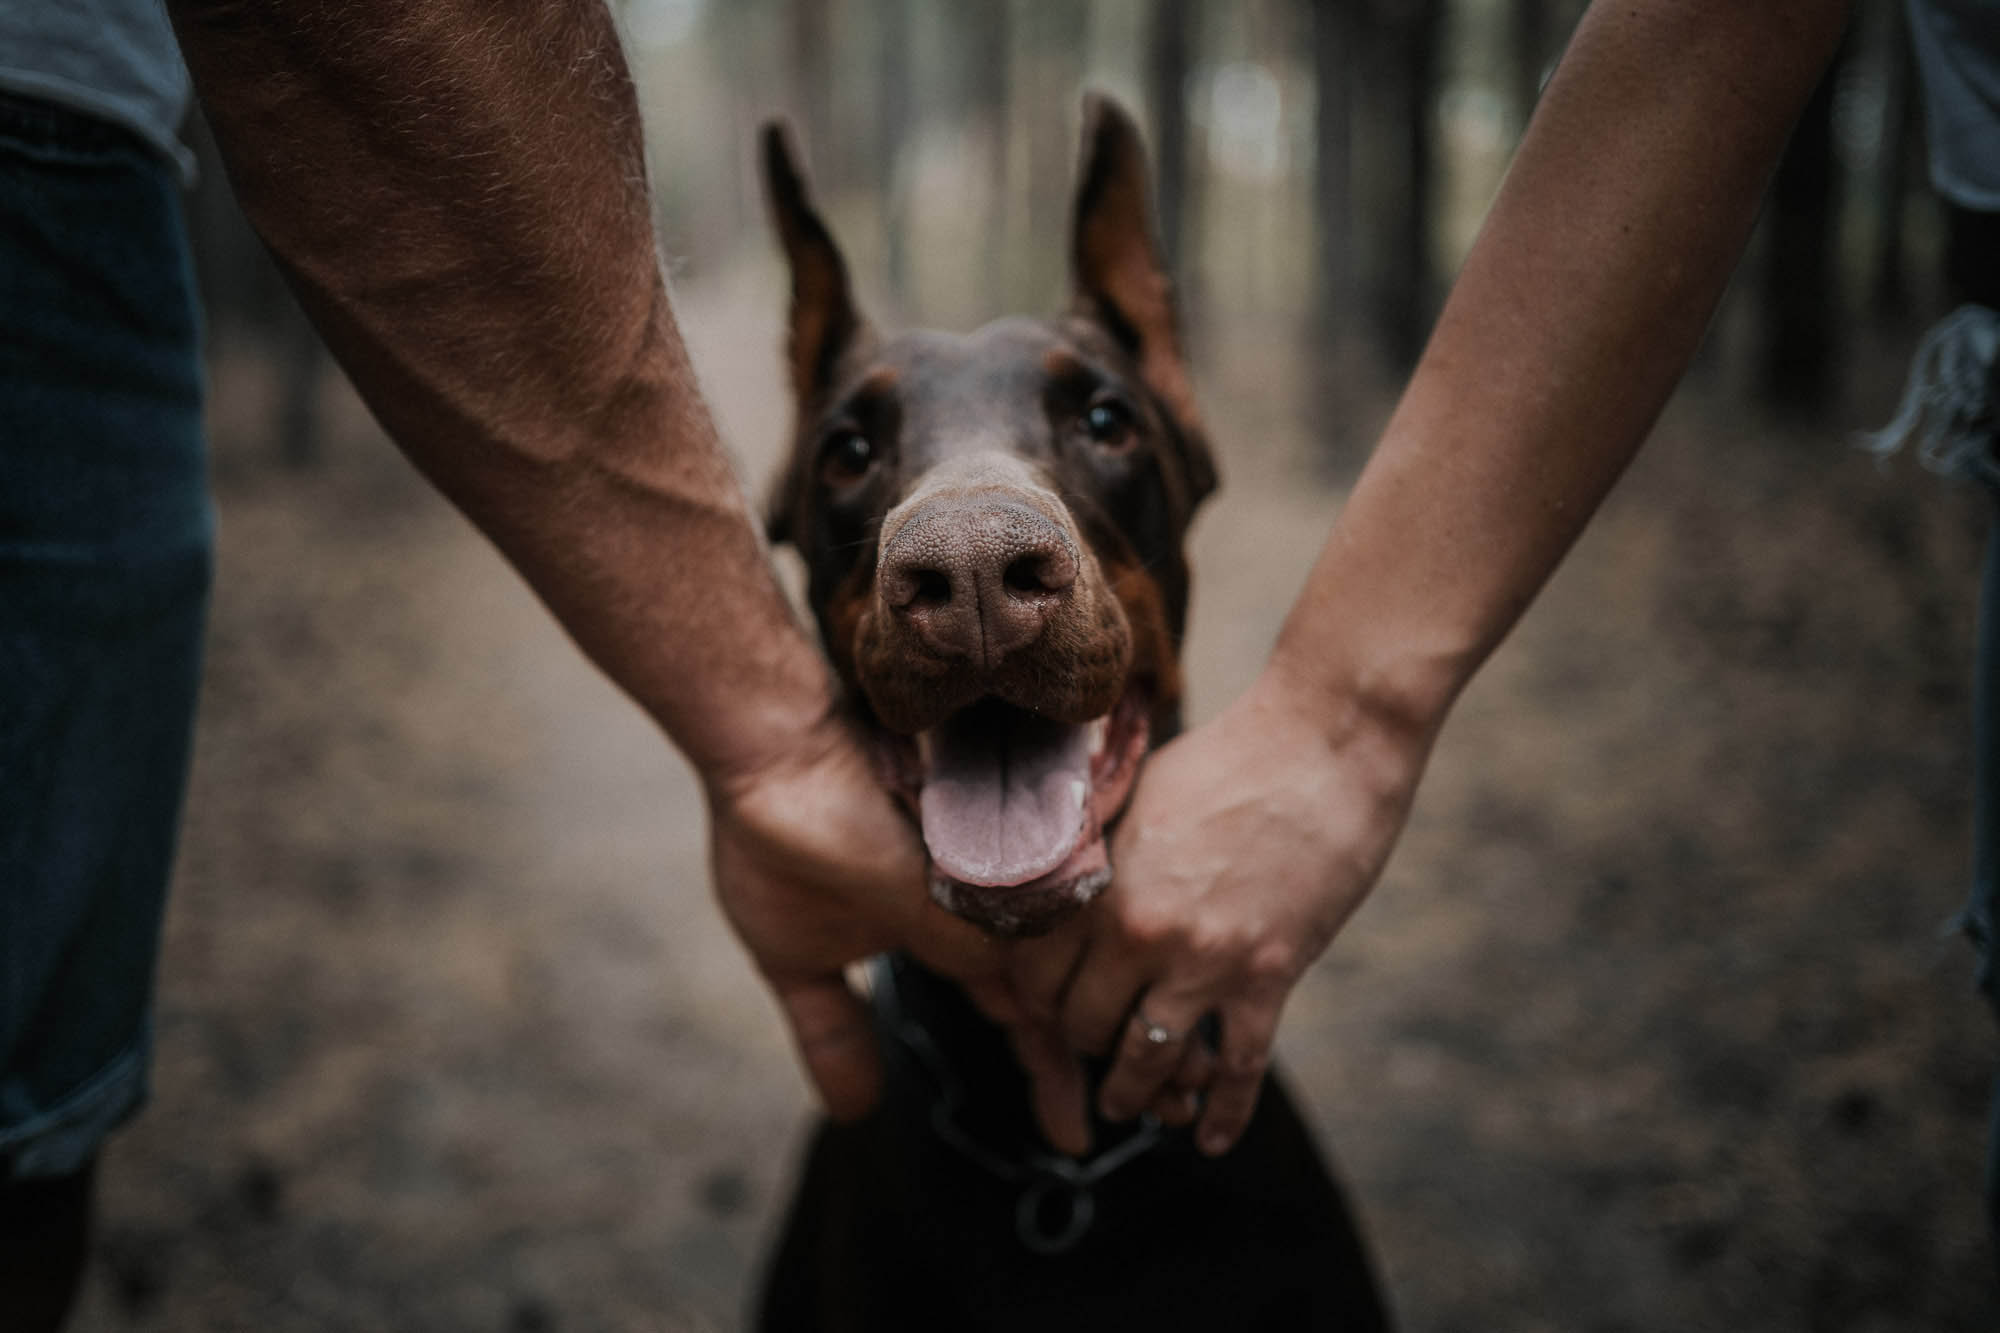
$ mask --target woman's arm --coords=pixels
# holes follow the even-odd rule
[[[1220,1060],[1202,1115],[1201,1146],[1221,1152],[1248,1122],[1284,998],[1373,885],[1402,825],[1432,742],[1458,692],[1523,612],[1640,444],[1691,357],[1750,231],[1765,181],[1845,25],[1842,0],[1624,0],[1592,5],[1551,81],[1404,396],[1319,557],[1262,676],[1236,705],[1152,758],[1115,842],[1117,878],[1102,907],[1065,936],[1026,951],[1015,978],[1029,1009],[1059,1022],[1077,1047],[1120,1052],[1101,1096],[1107,1114],[1128,1116],[1162,1095],[1161,1110],[1187,1117],[1186,1091],[1211,1077],[1189,1042],[1150,1043],[1136,1013],[1178,1036],[1213,1009],[1223,1018]]]

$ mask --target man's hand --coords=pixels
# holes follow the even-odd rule
[[[778,1000],[810,1076],[835,1119],[851,1119],[873,1107],[881,1071],[876,1039],[865,1004],[849,990],[842,975],[845,964],[890,948],[905,949],[990,1003],[1001,985],[1002,947],[931,903],[924,888],[925,856],[914,830],[879,785],[853,735],[831,717],[789,749],[747,773],[709,784],[713,870],[720,904]]]
[[[1115,880],[1096,908],[1059,935],[1020,947],[1012,966],[1015,989],[1030,1014],[1055,1022],[1075,1050],[1116,1053],[1099,1096],[1106,1118],[1125,1119],[1150,1106],[1171,1122],[1192,1118],[1192,1094],[1207,1086],[1197,1142],[1204,1152],[1225,1152],[1251,1118],[1281,1010],[1292,987],[1370,890],[1403,824],[1427,748],[1425,739],[1359,719],[1329,740],[1324,717],[1302,708],[1277,672],[1271,671],[1219,718],[1169,745],[1150,759],[1114,841]],[[1220,1020],[1220,1048],[1212,1057],[1194,1029],[1212,1011]],[[1053,1135],[1063,1117],[1044,1109]]]

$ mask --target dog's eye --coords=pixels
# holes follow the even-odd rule
[[[821,450],[821,470],[823,478],[831,485],[849,484],[866,475],[875,462],[876,453],[870,441],[857,430],[842,429],[829,436]]]
[[[1130,410],[1121,402],[1115,399],[1103,399],[1091,404],[1083,418],[1084,428],[1092,441],[1101,447],[1115,449],[1127,443],[1132,436],[1134,423]]]

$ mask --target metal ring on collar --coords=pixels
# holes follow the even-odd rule
[[[1069,1251],[1090,1228],[1095,1214],[1094,1194],[1089,1186],[1049,1174],[1030,1184],[1019,1197],[1016,1210],[1017,1236],[1028,1249],[1039,1254],[1053,1256]]]

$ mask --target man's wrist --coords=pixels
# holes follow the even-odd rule
[[[740,701],[733,705],[731,734],[725,742],[708,744],[700,754],[683,744],[704,785],[717,795],[734,796],[776,773],[808,768],[854,739],[823,677],[812,686],[782,689],[755,701]]]

